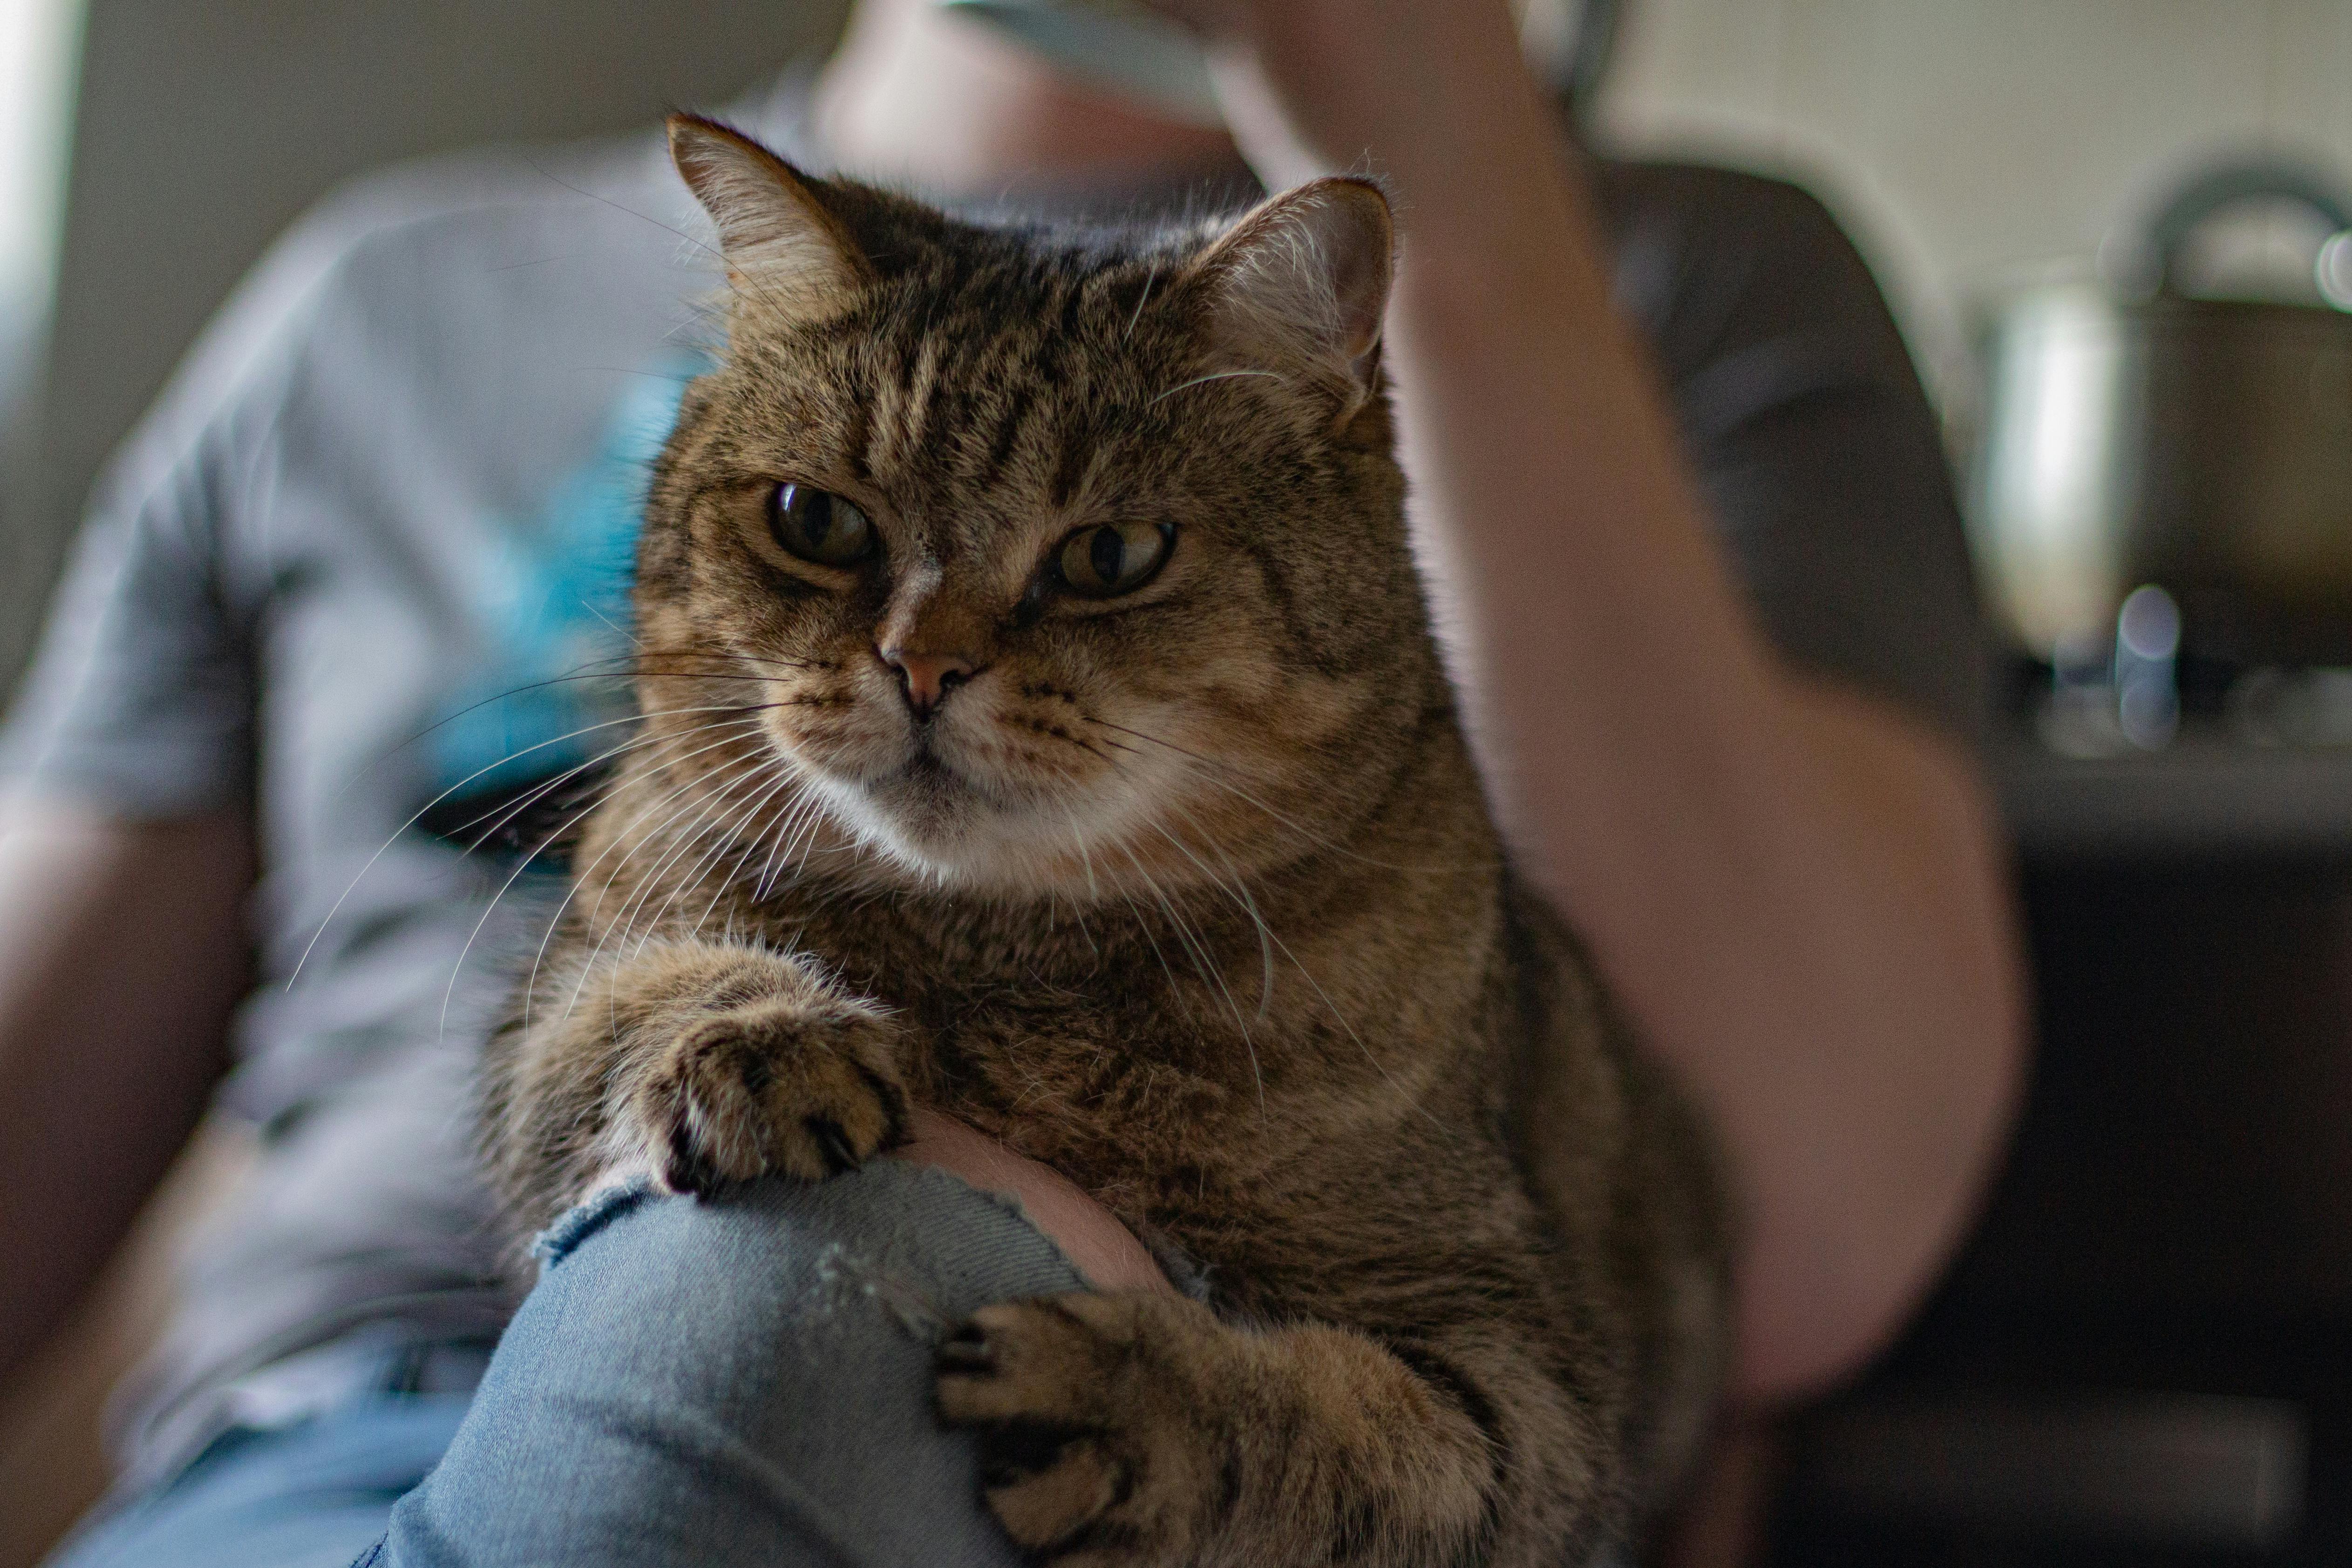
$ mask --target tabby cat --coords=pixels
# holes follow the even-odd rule
[[[651,487],[635,585],[644,738],[582,832],[572,899],[488,1061],[486,1141],[518,1226],[540,1227],[599,1183],[635,1172],[694,1195],[771,1173],[822,1180],[901,1140],[912,1104],[938,1107],[1066,1174],[1136,1230],[1200,1264],[1201,1297],[1101,1293],[991,1307],[940,1347],[939,1411],[981,1437],[987,1503],[1034,1561],[1063,1564],[1549,1564],[1588,1561],[1637,1534],[1690,1459],[1725,1358],[1726,1239],[1701,1138],[1630,1040],[1561,923],[1512,875],[1486,808],[1415,577],[1377,350],[1393,252],[1389,206],[1370,182],[1318,180],[1225,224],[1134,234],[972,225],[859,183],[809,177],[715,122],[674,119],[674,161],[716,224],[730,287],[724,361],[692,385]]]

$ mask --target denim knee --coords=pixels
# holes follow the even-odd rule
[[[939,1427],[931,1406],[930,1349],[944,1330],[985,1303],[1083,1288],[1082,1279],[1049,1240],[1000,1200],[937,1170],[886,1160],[822,1184],[770,1179],[708,1201],[658,1196],[640,1186],[605,1193],[563,1218],[541,1239],[543,1276],[516,1318],[442,1467],[395,1510],[381,1568],[436,1568],[548,1561],[582,1564],[1008,1563],[1015,1559],[980,1503],[970,1439]]]

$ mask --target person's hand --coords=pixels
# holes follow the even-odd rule
[[[1207,46],[1222,105],[1241,151],[1271,188],[1330,172],[1370,172],[1390,176],[1409,205],[1436,202],[1461,181],[1475,185],[1497,172],[1501,156],[1532,131],[1547,145],[1552,135],[1541,95],[1523,60],[1514,22],[1505,0],[1150,0],[1155,8],[1195,29]]]
[[[941,1168],[978,1187],[1019,1198],[1030,1221],[1052,1239],[1094,1287],[1103,1291],[1155,1290],[1174,1293],[1172,1286],[1139,1241],[1109,1212],[1059,1173],[1005,1147],[961,1123],[934,1112],[919,1108],[913,1113],[911,1140],[892,1152],[894,1156]]]

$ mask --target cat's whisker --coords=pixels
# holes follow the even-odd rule
[[[646,744],[645,737],[637,737],[604,751],[536,785],[517,799],[456,825],[446,836],[452,839],[473,834],[460,852],[460,859],[470,858],[478,849],[511,827],[522,815],[548,797],[589,771],[614,760],[632,747]]]
[[[815,834],[824,820],[824,801],[812,790],[803,799],[794,818],[789,819],[787,829],[779,831],[777,841],[783,862],[788,862],[795,874],[805,866],[808,852],[814,848]],[[769,882],[769,868],[762,867],[761,885],[772,892],[774,884]],[[775,852],[772,851],[772,861],[775,859]]]
[[[1122,884],[1116,888],[1136,928],[1151,950],[1168,982],[1170,1000],[1180,1006],[1186,1006],[1181,987],[1157,940],[1150,919],[1138,904],[1132,894]]]
[[[1367,1061],[1395,1092],[1405,1105],[1442,1132],[1445,1125],[1421,1103],[1421,1097],[1404,1087],[1373,1052],[1311,971],[1276,934],[1268,928],[1265,934],[1281,951],[1322,1001],[1335,1021],[1357,1047]]]
[[[1373,868],[1418,874],[1449,874],[1451,866],[1396,862],[1363,854],[1299,821],[1223,777],[1230,765],[1143,731],[1088,715],[1079,715],[1082,721],[1110,729],[1163,747],[1190,765],[1191,775],[1241,800],[1314,847]]]
[[[711,811],[704,815],[725,814],[732,796],[748,792],[751,798],[709,831],[710,847],[695,860],[692,869],[676,880],[667,897],[647,924],[644,935],[638,936],[634,951],[639,951],[656,931],[673,905],[688,889],[698,885],[732,845],[743,828],[789,777],[782,773],[780,759],[771,753],[760,757],[757,766],[732,779]],[[688,830],[688,845],[705,831],[701,820]],[[723,895],[727,881],[722,877],[719,893]],[[767,782],[772,773],[779,776],[773,785]]]
[[[452,967],[442,1002],[436,1031],[436,1040],[446,1040],[448,1016],[457,986],[471,951],[485,928],[507,895],[542,852],[573,829],[603,803],[593,798],[536,846],[521,856],[477,920]]]
[[[583,598],[579,601],[581,607],[634,650],[642,650],[642,640],[632,628],[613,620],[593,602]],[[667,381],[673,378],[659,378]]]
[[[712,778],[712,787],[699,798],[700,808],[684,831],[675,835],[675,842],[646,873],[639,890],[624,907],[615,922],[621,939],[614,945],[616,956],[637,936],[637,921],[661,886],[664,873],[684,855],[695,849],[705,824],[730,809],[732,790],[759,775],[769,766],[766,758],[756,754],[751,758],[730,760]],[[642,951],[645,938],[637,937],[634,951]],[[668,819],[673,822],[683,810]],[[649,925],[645,936],[653,935]]]
[[[1092,955],[1099,961],[1102,953],[1087,921],[1086,911],[1090,904],[1099,904],[1100,896],[1087,836],[1077,821],[1075,810],[1065,802],[1064,814],[1069,825],[1073,846],[1077,851],[1086,882],[1087,896],[1086,901],[1073,900],[1075,918]]]
[[[627,845],[630,834],[636,825],[663,804],[693,787],[695,780],[690,779],[669,794],[662,797],[630,820],[589,865],[575,872],[572,886],[551,919],[534,959],[529,980],[524,988],[523,1026],[528,1029],[540,971],[551,939],[580,891],[599,865]],[[603,898],[610,890],[613,878],[618,874],[623,861],[616,859],[603,888],[599,892],[594,912],[601,912]],[[671,767],[726,743],[722,738],[675,760]]]
[[[543,800],[589,772],[650,743],[648,737],[637,737],[599,752],[572,768],[538,783],[514,800],[503,801],[437,835],[452,841],[472,835],[458,853],[461,860],[470,859],[481,847],[504,831]]]
[[[610,943],[614,948],[616,966],[620,948],[627,944],[630,915],[656,884],[649,875],[642,888],[631,895],[613,922],[604,926],[589,955],[580,978],[565,1009],[566,1019],[576,1010],[582,991]],[[692,779],[663,799],[664,802],[690,790],[700,790],[645,837],[667,833],[672,821],[699,806],[704,811],[746,768],[758,765],[755,760],[731,763],[709,777]],[[601,911],[604,900],[631,856],[626,854],[615,861],[589,917],[593,921]],[[614,840],[614,849],[628,843],[625,834]],[[611,944],[616,932],[623,937],[619,944]],[[633,854],[643,841],[628,846]]]
[[[587,735],[623,725],[641,722],[643,716],[634,715],[589,725],[509,754],[465,776],[432,798],[398,826],[356,873],[320,922],[288,977],[285,988],[291,990],[313,950],[352,894],[373,868],[409,830],[415,827],[435,808],[459,793],[466,786],[524,757]],[[741,712],[741,705],[715,705],[709,707],[675,710],[681,712]]]
[[[666,733],[636,737],[612,747],[531,788],[524,795],[452,828],[445,836],[454,838],[488,823],[462,853],[469,856],[493,835],[503,831],[542,799],[593,769],[634,751],[651,747],[665,740],[677,738]],[[756,716],[740,719],[694,727],[682,733],[688,736],[708,732],[714,728],[757,722]]]
[[[1269,949],[1277,947],[1314,991],[1338,1024],[1370,1064],[1408,1105],[1433,1125],[1443,1125],[1381,1063],[1306,965],[1256,913],[1253,904],[1249,909],[1261,942],[1262,960],[1265,966],[1260,1018],[1264,1017],[1264,998],[1271,998],[1272,961]],[[1192,765],[1194,775],[1227,789],[1311,842],[1374,865],[1384,864],[1334,845],[1243,790],[1215,777],[1212,759],[1155,736],[1089,716],[1080,716],[1089,722],[1164,747]],[[1386,869],[1415,871],[1432,868],[1396,866]]]
[[[680,790],[673,792],[631,820],[598,856],[585,867],[575,870],[564,897],[549,921],[522,992],[523,1026],[528,1029],[538,991],[539,977],[551,941],[562,924],[564,916],[595,869],[607,858],[628,846],[630,831],[654,809],[690,786],[681,786]],[[625,857],[615,861],[597,895],[596,910],[601,910],[603,901],[625,862]]]
[[[743,664],[782,672],[794,673],[834,667],[834,661],[804,658],[798,659],[750,653],[738,650],[731,650],[722,653],[690,653],[684,656],[706,659],[720,664]],[[634,656],[630,668],[635,673],[663,674],[646,664],[642,655]]]
[[[772,830],[767,854],[754,881],[752,897],[754,904],[764,902],[773,891],[780,859],[789,852],[789,847],[795,840],[801,825],[817,808],[813,792],[805,792],[793,801]]]
[[[1139,292],[1136,307],[1129,320],[1122,339],[1123,342],[1130,341],[1153,290],[1159,273],[1159,265],[1156,261],[1149,265],[1143,287]]]
[[[785,852],[785,859],[795,875],[805,870],[811,856],[817,852],[817,837],[820,830],[832,817],[821,797],[812,794],[792,841]],[[829,847],[824,852],[847,854],[856,852],[856,846],[854,842]]]
[[[1139,748],[1114,741],[1106,740],[1099,743],[1108,748],[1130,756],[1140,756],[1144,755]],[[1107,757],[1105,760],[1112,760]]]
[[[412,737],[404,745],[411,743],[483,707],[514,697],[564,685],[614,682],[637,674],[652,674],[666,679],[761,686],[773,677],[756,674],[733,674],[709,671],[656,670],[637,666],[631,669],[565,674],[526,684],[478,700]],[[732,704],[663,709],[635,709],[605,722],[622,724],[681,714],[732,708],[749,712],[783,705],[778,702],[759,703],[747,700]]]
[[[1434,1125],[1443,1125],[1420,1104],[1418,1097],[1407,1091],[1381,1063],[1308,968],[1258,914],[1253,904],[1245,905],[1259,936],[1265,969],[1262,998],[1270,998],[1272,986],[1272,959],[1268,945],[1280,950],[1321,1000],[1331,1016],[1370,1063],[1409,1105]],[[1246,899],[1246,882],[1236,879],[1244,890],[1243,896]],[[1265,1016],[1263,998],[1260,1017]]]
[[[775,757],[770,763],[770,768],[775,775],[775,780],[721,836],[716,856],[736,847],[732,841],[740,832],[743,826],[755,820],[781,792],[795,782],[795,776],[782,757]],[[702,915],[693,927],[698,931],[706,926],[737,878],[733,875],[722,875],[718,880],[718,886]],[[735,868],[740,874],[741,863],[740,856]]]
[[[1235,901],[1251,922],[1258,936],[1262,960],[1261,994],[1256,1018],[1262,1023],[1270,1010],[1274,974],[1270,931],[1249,892],[1247,881],[1213,838],[1208,845],[1225,864],[1227,875],[1220,878],[1175,834],[1156,821],[1152,826],[1199,868],[1211,885]],[[1199,823],[1172,800],[1167,804],[1197,831]]]
[[[1206,374],[1183,382],[1159,393],[1144,404],[1147,410],[1181,392],[1208,383],[1228,380],[1247,378],[1281,379],[1276,372],[1260,370],[1234,370]]]
[[[613,679],[624,672],[616,671],[610,674],[580,674],[607,661],[589,661],[563,675],[508,689],[479,699],[409,735],[385,750],[374,766],[379,767],[411,746],[482,707],[548,685],[575,681]],[[337,801],[374,771],[373,768],[355,774],[333,797]],[[509,757],[491,765],[495,767],[513,758]]]
[[[661,935],[669,913],[687,892],[698,885],[716,858],[726,851],[730,835],[749,817],[771,764],[763,760],[747,771],[738,771],[680,836],[680,842],[656,865],[647,880],[647,892],[637,906],[637,914],[627,918],[614,951],[627,950],[622,961],[634,960],[656,936]],[[678,860],[692,853],[694,864],[681,875],[664,875]],[[657,908],[650,908],[652,894],[666,883],[669,890]],[[754,791],[754,803],[743,805],[735,799],[739,788]],[[696,848],[707,838],[709,844],[696,854]]]
[[[715,831],[712,846],[676,886],[642,936],[638,938],[635,950],[641,950],[674,903],[688,888],[700,883],[730,851],[737,849],[744,828],[760,815],[775,796],[796,781],[787,758],[771,752],[752,772],[733,781],[728,789],[751,792],[753,797],[742,810]],[[732,876],[721,876],[696,931],[706,923],[736,879]],[[766,776],[773,774],[773,783],[766,783]],[[702,831],[698,823],[693,831]]]
[[[607,661],[595,661],[563,674],[503,689],[461,707],[405,737],[386,755],[394,754],[481,709],[509,699],[558,685],[593,682],[614,682],[625,678],[629,672],[625,663],[609,669],[598,669],[593,666]],[[643,716],[634,712],[622,719]]]
[[[442,1002],[437,1028],[439,1037],[446,1037],[448,1013],[465,963],[481,933],[515,884],[546,850],[572,831],[602,804],[601,797],[590,800],[520,857],[477,921],[452,967]],[[512,808],[489,831],[497,832],[539,798],[570,778],[625,752],[675,737],[658,736],[635,738],[540,786]],[[752,720],[738,720],[694,727],[684,733],[690,736]]]
[[[1251,1061],[1260,1103],[1262,1134],[1267,1121],[1267,1105],[1264,1079],[1250,1027],[1208,947],[1205,936],[1193,931],[1132,850],[1120,844],[1121,851],[1167,916],[1174,935],[1201,977],[1220,993],[1232,1012]]]

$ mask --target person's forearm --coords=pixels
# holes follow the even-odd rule
[[[912,1113],[909,1141],[891,1152],[894,1156],[942,1168],[972,1186],[1017,1201],[1025,1218],[1057,1245],[1068,1260],[1097,1290],[1171,1291],[1173,1287],[1141,1242],[1112,1214],[1061,1174],[936,1111],[919,1107]]]
[[[5,1382],[41,1343],[109,1257],[198,1118],[223,1062],[226,1023],[246,980],[247,958],[240,913],[253,859],[250,830],[240,816],[168,824],[131,824],[59,807],[0,802],[0,1382]]]
[[[1575,914],[1634,1013],[1722,1130],[1750,1209],[1743,1285],[1742,1383],[1752,1395],[1790,1391],[1841,1372],[1889,1332],[1963,1220],[2013,1092],[2018,1011],[1995,841],[1967,769],[1943,747],[1864,704],[1810,688],[1783,671],[1755,632],[1710,535],[1646,363],[1609,305],[1598,255],[1564,159],[1552,143],[1516,148],[1531,189],[1479,214],[1454,208],[1439,186],[1406,186],[1420,221],[1400,279],[1393,346],[1421,523],[1454,607],[1474,722],[1507,824],[1527,869]]]
[[[1518,63],[1500,4],[1416,7],[1397,0],[1304,0],[1258,13],[1262,47],[1255,70],[1226,69],[1244,148],[1284,177],[1370,161],[1391,179],[1407,235],[1388,340],[1416,515],[1483,762],[1522,867],[1574,915],[1637,1021],[1720,1128],[1746,1211],[1739,1385],[1753,1397],[1796,1391],[1848,1369],[1897,1323],[1964,1220],[2001,1128],[2020,1069],[2019,992],[1998,845],[1981,795],[1958,750],[1873,703],[1817,687],[1785,669],[1755,630],[1707,524],[1643,350],[1611,308],[1601,253],[1554,118]],[[1350,30],[1318,43],[1316,12],[1344,17]]]

